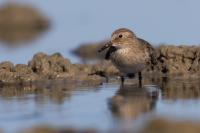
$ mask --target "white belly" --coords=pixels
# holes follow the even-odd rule
[[[120,71],[120,72],[125,73],[136,73],[142,71],[146,66],[147,56],[142,52],[135,51],[131,49],[131,51],[130,53],[130,49],[122,49],[118,50],[111,55],[111,59],[113,63]]]
[[[123,73],[137,73],[141,71],[145,68],[146,65],[144,64],[134,64],[130,66],[115,66]]]

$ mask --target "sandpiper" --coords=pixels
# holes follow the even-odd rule
[[[101,52],[108,48],[105,58],[106,60],[110,59],[113,63],[119,70],[121,73],[120,78],[121,76],[121,80],[122,86],[124,83],[124,78],[127,77],[132,78],[134,77],[136,73],[138,73],[139,83],[140,87],[142,84],[142,76],[141,72],[149,63],[154,64],[156,63],[154,51],[153,47],[146,41],[137,37],[131,30],[124,28],[120,28],[112,33],[111,40],[100,49],[99,52]]]

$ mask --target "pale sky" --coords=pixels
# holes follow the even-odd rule
[[[167,1],[159,0],[121,0],[123,1],[111,0],[61,0],[58,1],[54,0],[0,0],[0,3],[7,2],[18,1],[28,3],[36,7],[49,17],[52,23],[52,29],[39,39],[35,40],[32,45],[28,45],[14,50],[1,46],[0,47],[0,52],[3,56],[0,56],[0,61],[5,60],[10,60],[17,63],[22,62],[26,62],[31,59],[33,54],[39,51],[42,51],[48,53],[60,52],[65,56],[75,60],[69,53],[72,49],[85,42],[97,42],[110,37],[110,35],[116,28],[123,27],[129,28],[135,32],[140,37],[154,44],[164,43],[177,44],[188,44],[186,45],[200,44],[200,27],[199,29],[200,21],[200,0],[165,0]]]

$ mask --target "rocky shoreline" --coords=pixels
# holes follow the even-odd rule
[[[25,64],[19,64],[15,65],[11,62],[6,61],[1,63],[0,64],[0,84],[25,84],[29,83],[53,80],[67,80],[72,83],[73,82],[89,82],[92,84],[99,84],[101,83],[103,79],[99,76],[94,74],[90,74],[93,70],[96,67],[86,65],[72,64],[69,59],[64,58],[61,54],[57,53],[56,53],[52,55],[47,55],[43,53],[38,53],[34,55],[33,59],[29,61],[27,65]]]
[[[33,57],[27,64],[19,64],[15,65],[11,62],[7,61],[0,63],[0,84],[13,84],[32,83],[37,81],[58,80],[66,80],[72,83],[79,83],[77,82],[85,83],[100,84],[105,81],[106,77],[119,76],[119,71],[113,66],[111,62],[99,59],[98,63],[92,64],[74,64],[68,59],[63,57],[60,53],[56,53],[51,55],[48,55],[44,53],[36,53]],[[157,61],[157,65],[152,66],[151,64],[144,70],[143,74],[148,75],[154,73],[157,75],[162,75],[188,77],[198,78],[200,74],[200,68],[199,64],[200,58],[200,48],[196,46],[161,46],[156,49]],[[95,50],[91,50],[92,54],[99,56]]]
[[[152,64],[149,64],[149,65],[144,72],[145,73],[150,73],[154,72],[158,73],[163,74],[182,76],[191,76],[198,77],[200,74],[200,68],[199,64],[200,60],[200,47],[198,46],[188,46],[182,45],[178,46],[170,45],[160,45],[162,46],[155,47],[155,53],[157,61],[157,65],[152,66]],[[100,54],[96,54],[98,50],[103,44],[98,42],[95,46],[91,47],[91,44],[86,44],[88,45],[81,46],[75,50],[74,54],[82,59],[83,61],[92,59],[96,59],[103,60],[106,52]],[[84,56],[84,52],[91,56],[94,56],[92,57]]]

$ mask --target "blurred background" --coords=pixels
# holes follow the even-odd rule
[[[18,4],[26,6],[29,6],[38,12],[47,24],[42,30],[45,30],[41,33],[34,33],[33,37],[21,37],[22,41],[18,37],[18,41],[14,42],[12,38],[0,37],[0,54],[1,52],[0,61],[8,60],[17,63],[26,63],[35,53],[40,51],[48,53],[60,52],[65,56],[70,58],[73,62],[77,62],[80,60],[70,55],[70,51],[83,43],[88,43],[101,41],[107,39],[115,29],[122,27],[127,27],[134,31],[139,37],[144,38],[148,41],[156,45],[162,43],[195,45],[199,44],[199,38],[200,30],[197,28],[200,22],[199,13],[200,8],[198,6],[200,2],[196,0],[189,1],[187,0],[171,0],[165,1],[155,0],[151,1],[139,0],[134,0],[116,1],[112,0],[106,1],[107,0],[97,1],[92,0],[80,1],[76,0],[70,1],[58,1],[24,0],[0,0],[1,7],[2,11],[6,4]],[[22,44],[24,45],[18,45],[10,47],[10,43],[15,43]]]
[[[149,1],[143,0],[125,0],[121,1],[111,0],[86,0],[82,1],[78,0],[61,0],[57,1],[53,0],[0,0],[0,62],[5,61],[10,61],[16,64],[21,63],[27,64],[36,52],[44,52],[48,54],[59,52],[65,57],[70,59],[74,63],[80,63],[81,59],[73,55],[72,51],[82,45],[91,44],[97,44],[103,42],[109,38],[112,32],[118,28],[123,27],[131,29],[136,33],[138,37],[143,38],[156,46],[160,44],[185,45],[199,45],[200,42],[199,37],[200,33],[199,26],[200,22],[199,9],[200,0],[166,0],[168,1],[154,0]],[[151,122],[146,128],[142,128],[141,133],[160,131],[156,129],[166,130],[170,132],[180,132],[189,131],[198,132],[199,128],[200,94],[199,81],[177,80],[149,79],[144,82],[150,85],[141,90],[133,86],[126,86],[123,88],[115,83],[105,84],[101,86],[85,87],[78,87],[73,85],[59,84],[59,83],[54,86],[36,86],[32,85],[28,87],[14,86],[0,87],[0,131],[11,132],[19,131],[26,127],[25,132],[60,132],[64,131],[69,132],[75,131],[79,132],[79,128],[89,128],[86,132],[107,131],[132,131],[142,127],[145,122]],[[44,125],[42,128],[30,129],[28,128]],[[65,128],[70,127],[69,129],[61,130],[57,127]],[[152,82],[156,82],[158,86],[152,85]],[[177,127],[179,127],[175,130],[171,130]],[[179,123],[179,120],[184,121]]]

